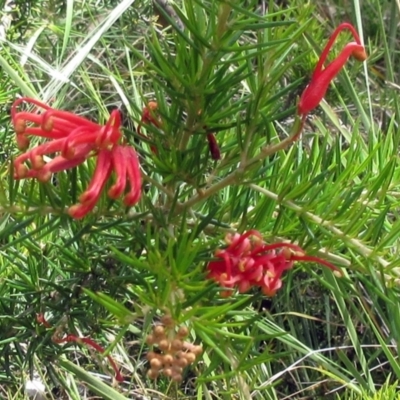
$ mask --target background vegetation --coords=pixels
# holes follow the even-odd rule
[[[398,71],[399,53],[397,29],[400,11],[397,3],[378,0],[321,2],[285,1],[216,1],[184,0],[173,5],[173,16],[148,0],[73,1],[1,2],[4,32],[0,56],[0,135],[0,379],[3,398],[25,399],[27,382],[42,381],[48,398],[89,398],[244,399],[334,398],[355,399],[395,399],[399,377],[398,344],[400,339],[399,276],[400,196]],[[79,113],[102,123],[116,106],[124,112],[124,135],[139,153],[145,182],[141,204],[130,210],[104,199],[96,212],[77,222],[65,213],[91,178],[93,162],[61,175],[46,186],[30,180],[14,181],[10,175],[10,160],[19,153],[8,114],[13,100],[21,95],[39,98],[57,108]],[[340,267],[346,276],[338,278],[314,265],[300,264],[286,274],[283,288],[270,300],[256,291],[221,299],[219,288],[206,279],[205,268],[227,232],[259,229],[267,242],[289,240]],[[300,142],[244,169],[237,168],[243,160],[253,158],[264,144],[286,137],[293,122],[297,98],[307,83],[324,45],[336,26],[343,21],[351,21],[363,37],[369,57],[364,65],[350,61],[330,88],[326,99],[308,120]],[[170,314],[179,326],[188,326],[192,343],[202,344],[204,351],[196,363],[185,370],[183,382],[173,384],[167,377],[151,381],[146,375],[148,367],[146,337],[164,314]],[[50,340],[54,330],[37,323],[37,314],[44,314],[52,326],[93,338],[112,355],[126,379],[122,384],[113,382],[107,359],[77,344],[57,345]],[[147,140],[135,132],[147,101],[157,101],[163,128],[147,126]],[[205,130],[212,129],[221,148],[222,161],[210,159]],[[334,49],[337,53],[350,39],[343,33]],[[151,151],[150,144],[157,145],[157,155]]]

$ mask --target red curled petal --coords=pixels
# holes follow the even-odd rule
[[[121,116],[120,111],[117,109],[113,110],[105,126],[103,126],[99,132],[96,140],[96,144],[101,147],[104,148],[112,145],[116,145],[120,139],[122,135],[120,130],[121,122]]]
[[[272,278],[266,275],[265,275],[262,281],[261,285],[262,291],[265,295],[269,297],[273,297],[276,293],[282,286],[282,282],[280,278],[278,277],[272,277]]]
[[[313,79],[317,77],[321,73],[323,66],[332,47],[338,36],[342,30],[347,29],[351,32],[358,45],[361,45],[361,41],[359,36],[357,32],[353,26],[349,23],[341,23],[335,30],[330,37],[330,38],[322,52],[312,77]]]
[[[41,124],[42,116],[39,114],[34,113],[26,111],[21,111],[17,113],[16,113],[14,118],[12,120],[14,127],[18,127],[16,126],[21,122],[19,121],[30,122],[39,125]]]
[[[127,177],[130,185],[130,189],[126,195],[124,199],[124,204],[127,206],[132,206],[136,204],[140,200],[141,194],[141,189],[142,181],[141,177],[140,166],[138,158],[134,148],[128,146],[124,146],[124,151],[126,159],[127,173]]]
[[[13,104],[11,108],[11,117],[13,121],[14,122],[18,113],[17,108],[21,103],[28,103],[33,104],[45,110],[47,110],[51,109],[51,107],[44,103],[38,100],[32,98],[26,97],[22,97],[24,98],[17,99]]]
[[[251,250],[251,254],[257,251],[257,250],[263,243],[262,237],[261,233],[256,230],[250,230],[240,235],[235,235],[232,241],[227,250],[236,256],[241,256],[244,251]],[[255,237],[252,239],[249,237]]]
[[[302,94],[298,106],[298,111],[299,115],[305,115],[317,107],[324,97],[330,84],[343,67],[354,51],[357,55],[362,47],[354,42],[351,43],[347,44],[338,57],[334,60],[324,69],[315,76],[314,75],[311,81]]]
[[[18,149],[22,151],[26,150],[29,146],[30,142],[29,138],[27,137],[23,134],[17,134],[16,136],[16,140]]]
[[[70,169],[82,164],[86,161],[88,155],[83,154],[79,157],[75,157],[74,159],[70,160],[66,159],[61,156],[56,157],[45,165],[34,177],[38,178],[42,182],[48,181],[53,173],[56,173],[61,171]]]
[[[244,293],[248,292],[251,288],[252,287],[252,283],[250,281],[243,279],[238,284],[238,289],[239,293]]]
[[[96,165],[94,174],[88,188],[80,197],[80,202],[84,205],[95,205],[100,197],[103,189],[112,172],[112,158],[111,153],[108,149],[104,149],[99,152]]]
[[[263,275],[263,266],[261,265],[256,265],[252,266],[251,270],[247,271],[243,274],[249,282],[254,283],[258,282],[262,279]]]
[[[90,156],[92,148],[90,145],[80,146],[76,151],[74,159],[67,159],[61,156],[61,155],[54,158],[52,161],[48,162],[44,168],[47,168],[51,173],[55,173],[73,168],[81,164]]]
[[[79,203],[72,206],[68,208],[68,213],[72,218],[76,219],[80,219],[84,217],[93,210],[96,204],[97,203],[93,203],[88,205],[84,205],[80,203]]]
[[[225,262],[225,271],[227,275],[227,280],[231,280],[233,276],[233,270],[236,265],[232,265],[231,259],[229,255],[226,253],[225,252],[222,256],[222,257]]]
[[[127,169],[127,163],[128,161],[124,149],[125,148],[121,146],[117,146],[111,151],[113,167],[116,177],[116,181],[114,185],[112,185],[108,192],[108,196],[113,199],[117,199],[123,194],[126,187]]]
[[[33,169],[39,169],[43,167],[44,163],[42,156],[48,154],[54,153],[60,151],[64,145],[65,139],[58,139],[43,144],[36,147],[31,150],[23,155],[28,156],[31,162]]]
[[[361,62],[365,61],[368,57],[368,56],[364,47],[365,46],[360,45],[359,46],[355,46],[353,50],[352,55],[357,61]]]
[[[78,127],[65,139],[65,143],[63,148],[61,152],[61,155],[66,158],[73,158],[76,152],[76,148],[82,145],[91,145],[92,149],[96,147],[96,141],[98,134],[99,130],[92,130],[85,127]]]
[[[52,139],[56,140],[57,139],[65,138],[69,135],[56,129],[54,129],[50,131],[46,131],[44,130],[40,127],[27,127],[24,132],[25,135],[34,136],[40,137],[48,139]]]
[[[68,124],[67,126],[75,126],[73,127],[81,126],[85,126],[91,129],[98,129],[99,125],[83,117],[77,115],[73,113],[56,109],[51,108],[46,111],[42,116],[41,124],[44,126],[48,125],[52,119],[51,124],[56,128],[63,129],[63,125]]]

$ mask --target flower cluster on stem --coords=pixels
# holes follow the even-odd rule
[[[327,267],[341,275],[340,270],[330,263],[317,257],[306,255],[303,249],[296,245],[291,243],[283,242],[271,244],[265,244],[259,231],[251,230],[243,234],[227,234],[225,238],[228,247],[224,249],[218,249],[215,253],[216,260],[209,262],[207,267],[209,279],[213,279],[223,287],[229,289],[237,288],[240,293],[244,293],[255,287],[259,287],[266,296],[273,297],[282,286],[282,276],[285,271],[292,268],[296,261],[315,262]],[[226,290],[222,292],[223,297],[229,296],[234,292],[231,290]]]
[[[69,208],[69,214],[75,218],[82,218],[94,209],[99,200],[103,190],[114,173],[115,181],[108,191],[108,196],[113,199],[119,198],[126,192],[123,201],[126,206],[133,206],[139,201],[141,194],[141,175],[138,157],[133,147],[120,143],[122,138],[121,129],[121,116],[118,110],[113,111],[105,125],[101,125],[70,112],[55,109],[35,99],[27,98],[21,98],[12,103],[11,116],[15,131],[18,148],[25,152],[15,158],[14,163],[14,179],[35,178],[42,182],[50,181],[52,174],[75,167],[83,163],[90,157],[97,157],[95,171],[89,186],[79,197],[79,203]],[[45,142],[27,151],[32,136],[43,138]],[[28,104],[34,107],[34,111],[18,110],[22,104]]]

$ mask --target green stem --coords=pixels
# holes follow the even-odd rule
[[[210,74],[210,70],[218,57],[220,45],[220,41],[223,35],[227,30],[227,22],[232,9],[230,5],[226,3],[221,3],[218,16],[216,37],[214,39],[214,51],[211,52],[207,51],[203,58],[203,64],[199,76],[199,80],[195,89],[199,93],[203,93],[203,89],[206,85]],[[197,101],[190,101],[196,105],[194,107],[186,107],[189,111],[185,130],[179,144],[179,150],[184,151],[187,147],[190,137],[194,130],[195,121],[198,117],[197,113],[201,108]]]
[[[218,43],[218,45],[220,41],[227,29],[227,22],[232,9],[232,7],[227,3],[221,3],[219,13],[218,15],[217,32],[216,38]]]
[[[186,150],[189,140],[193,132],[193,127],[195,123],[196,117],[196,111],[197,107],[191,107],[187,106],[188,111],[189,110],[186,122],[186,127],[185,129],[182,137],[179,144],[179,150],[182,151]]]
[[[217,183],[202,191],[183,203],[178,203],[177,210],[181,211],[190,207],[197,203],[205,200],[227,186],[236,183],[237,178],[245,172],[246,168],[260,161],[277,152],[286,148],[290,145],[300,136],[304,123],[304,119],[297,116],[293,125],[291,133],[287,138],[276,144],[265,146],[258,155],[240,164],[240,168],[234,171]]]
[[[162,192],[166,194],[169,198],[174,198],[175,195],[174,194],[172,191],[168,190],[169,189],[158,182],[142,171],[142,175],[143,179],[144,180],[148,182],[152,185],[154,186]]]
[[[178,203],[177,208],[178,212],[188,208],[201,201],[203,201],[217,192],[222,189],[229,185],[233,184],[242,173],[242,170],[236,170],[230,174],[226,177],[206,190],[203,190],[194,196],[190,199],[183,203]]]

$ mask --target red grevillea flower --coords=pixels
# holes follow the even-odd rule
[[[101,353],[101,354],[105,352],[105,349],[92,339],[89,337],[79,337],[75,335],[71,334],[63,335],[61,331],[62,327],[57,327],[55,332],[52,336],[52,342],[59,344],[73,342],[79,344],[84,344],[88,347],[90,347]],[[109,355],[106,356],[110,363],[115,373],[115,377],[116,381],[120,382],[124,382],[124,377],[120,372],[113,358]],[[38,323],[42,325],[48,329],[52,328],[51,324],[46,320],[43,314],[37,314],[36,319]]]
[[[218,260],[212,261],[207,265],[209,279],[213,279],[223,287],[231,289],[237,288],[240,293],[246,292],[253,287],[260,287],[265,295],[272,297],[282,286],[282,275],[286,270],[291,269],[296,261],[304,261],[315,262],[325,266],[341,274],[340,270],[330,263],[322,259],[315,257],[306,255],[304,251],[297,245],[290,243],[282,242],[269,245],[265,244],[260,233],[255,230],[251,230],[243,234],[229,234],[224,238],[229,247],[223,250],[219,249],[215,252],[215,256]],[[232,294],[232,291],[225,291],[222,296],[228,296]]]
[[[367,60],[367,55],[364,47],[361,43],[358,33],[352,25],[348,23],[343,23],[338,26],[330,38],[321,55],[312,76],[311,81],[302,94],[298,106],[298,114],[302,116],[304,120],[307,114],[319,105],[325,95],[329,85],[343,67],[351,55],[357,60],[361,62]],[[348,29],[356,40],[347,44],[339,55],[328,65],[324,67],[327,57],[339,33],[344,29]]]
[[[105,125],[100,125],[72,113],[55,109],[37,100],[29,98],[22,98],[15,101],[12,107],[11,116],[16,134],[17,145],[22,150],[26,150],[30,143],[30,136],[45,138],[45,142],[19,155],[14,161],[14,179],[35,178],[43,182],[48,181],[54,173],[76,167],[92,156],[97,156],[96,169],[88,188],[79,198],[80,202],[69,209],[69,214],[75,218],[82,218],[92,210],[97,203],[106,184],[114,172],[116,182],[108,192],[109,197],[116,199],[122,196],[129,185],[124,201],[125,206],[132,206],[139,201],[141,193],[141,178],[139,161],[135,150],[131,147],[120,143],[122,138],[121,129],[121,116],[118,110],[112,111],[110,117]],[[19,106],[24,103],[36,106],[34,112],[20,111]]]

